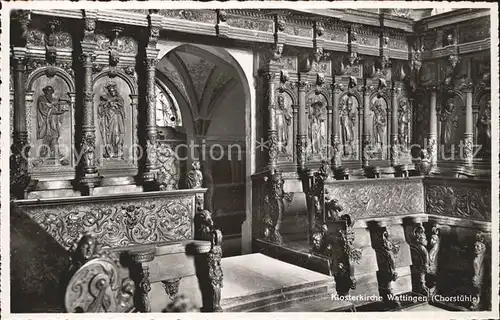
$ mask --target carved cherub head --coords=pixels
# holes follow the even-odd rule
[[[84,261],[91,259],[94,254],[96,250],[96,242],[95,238],[90,235],[86,234],[80,240],[77,247],[77,251],[80,257],[78,257]]]

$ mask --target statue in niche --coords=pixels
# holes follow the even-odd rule
[[[349,98],[341,100],[340,106],[341,118],[342,138],[342,142],[344,151],[344,155],[348,156],[352,154],[353,152],[352,148],[352,144],[355,138],[354,127],[356,119],[356,115],[353,109],[354,102],[352,97],[347,97]]]
[[[287,150],[289,139],[289,127],[292,121],[293,116],[293,112],[291,107],[286,104],[285,97],[284,95],[280,94],[277,98],[278,105],[276,117],[277,119],[278,141],[280,148],[280,152],[285,154],[289,154]]]
[[[380,152],[384,146],[385,132],[386,132],[387,118],[386,111],[382,103],[381,98],[374,101],[372,108],[373,114],[373,136],[374,142]]]
[[[40,153],[40,157],[44,158],[47,157],[53,159],[60,159],[61,163],[65,165],[69,163],[59,149],[59,140],[61,133],[62,121],[62,117],[64,113],[69,111],[70,100],[58,99],[53,96],[55,92],[54,88],[49,85],[42,89],[43,95],[39,96],[37,100],[37,139],[41,139],[43,143]]]
[[[309,117],[310,128],[309,133],[309,140],[311,143],[311,154],[318,154],[321,152],[321,148],[325,146],[326,132],[325,117],[327,112],[325,107],[321,101],[316,101],[311,104],[310,108]]]
[[[484,155],[488,155],[491,151],[491,104],[488,100],[484,109],[480,114],[478,118],[476,126],[478,130],[477,133],[477,142],[481,147],[481,151]]]
[[[198,161],[194,161],[191,166],[192,167],[190,171],[186,174],[186,188],[189,189],[193,189],[202,188],[203,176],[203,175],[200,169],[200,164]]]
[[[104,144],[104,158],[123,159],[123,150],[125,127],[125,113],[124,100],[119,94],[116,82],[111,80],[106,83],[104,87],[106,91],[105,94],[100,97],[100,102],[98,106],[98,114],[99,124],[102,140]]]
[[[442,142],[447,149],[451,149],[452,140],[455,129],[458,128],[458,117],[455,112],[455,106],[452,99],[448,99],[444,106],[441,110],[440,116],[440,120],[442,123],[441,137]]]
[[[406,100],[402,100],[399,102],[398,117],[398,130],[399,142],[403,151],[407,151],[407,150],[409,143],[409,120],[408,107],[408,103]]]

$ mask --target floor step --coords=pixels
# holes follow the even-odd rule
[[[259,253],[242,256],[222,258],[222,266],[224,274],[224,286],[222,290],[222,297],[221,306],[225,312],[240,312],[274,310],[291,306],[287,301],[305,301],[330,296],[334,290],[334,281],[333,277],[328,276],[271,258]]]

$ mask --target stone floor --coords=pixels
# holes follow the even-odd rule
[[[250,312],[254,311],[263,312],[316,312],[339,311],[349,311],[352,305],[346,302],[332,300],[331,296],[335,293],[333,278],[329,276],[274,259],[259,253],[223,258],[222,265],[224,276],[224,286],[222,290],[222,297],[221,306],[225,312]],[[405,310],[409,312],[428,311],[436,312],[445,310],[425,304]]]

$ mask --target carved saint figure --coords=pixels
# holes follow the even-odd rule
[[[398,117],[398,128],[399,142],[401,146],[402,149],[406,151],[408,147],[409,143],[409,121],[408,108],[407,101],[405,100],[401,100],[399,104]]]
[[[123,148],[125,128],[125,113],[124,100],[119,94],[116,82],[111,80],[106,83],[105,86],[106,93],[100,97],[100,102],[98,106],[98,116],[101,135],[104,146],[104,158],[114,158],[123,159]]]
[[[280,94],[277,98],[278,106],[277,110],[279,111],[276,115],[277,120],[278,142],[280,148],[280,152],[285,153],[283,154],[288,154],[287,150],[289,138],[289,127],[291,123],[293,115],[291,107],[286,105],[285,97]]]
[[[491,105],[490,101],[488,101],[483,111],[478,118],[477,122],[478,136],[477,140],[479,145],[481,145],[483,154],[488,154],[491,150]]]
[[[448,99],[441,111],[440,116],[440,120],[442,123],[442,142],[447,148],[451,148],[451,145],[453,137],[454,131],[458,126],[458,117],[455,113],[455,106],[452,99]]]
[[[316,101],[311,104],[309,116],[310,125],[309,136],[309,140],[311,143],[311,150],[312,154],[319,154],[322,146],[325,146],[326,131],[325,120],[326,109],[322,102]]]
[[[69,110],[69,101],[55,98],[53,95],[55,91],[52,86],[48,85],[41,90],[45,93],[37,98],[37,139],[42,139],[43,145],[40,152],[40,156],[44,157],[48,156],[54,158],[58,157],[61,161],[64,156],[60,151],[59,146],[59,138],[61,133],[62,119],[62,115]]]
[[[200,169],[200,164],[198,161],[194,161],[191,166],[192,167],[190,171],[186,174],[186,188],[191,189],[195,189],[200,188],[202,187],[203,175]]]
[[[374,103],[372,108],[373,112],[373,126],[374,142],[379,150],[381,150],[384,144],[384,140],[386,128],[387,120],[386,112],[384,108],[380,99],[376,99]]]
[[[354,98],[350,97],[346,100],[342,100],[340,105],[341,119],[342,137],[342,141],[344,149],[344,155],[348,156],[352,154],[352,144],[354,140],[355,136],[354,130],[354,126],[356,118],[355,112],[353,110],[353,99]]]

